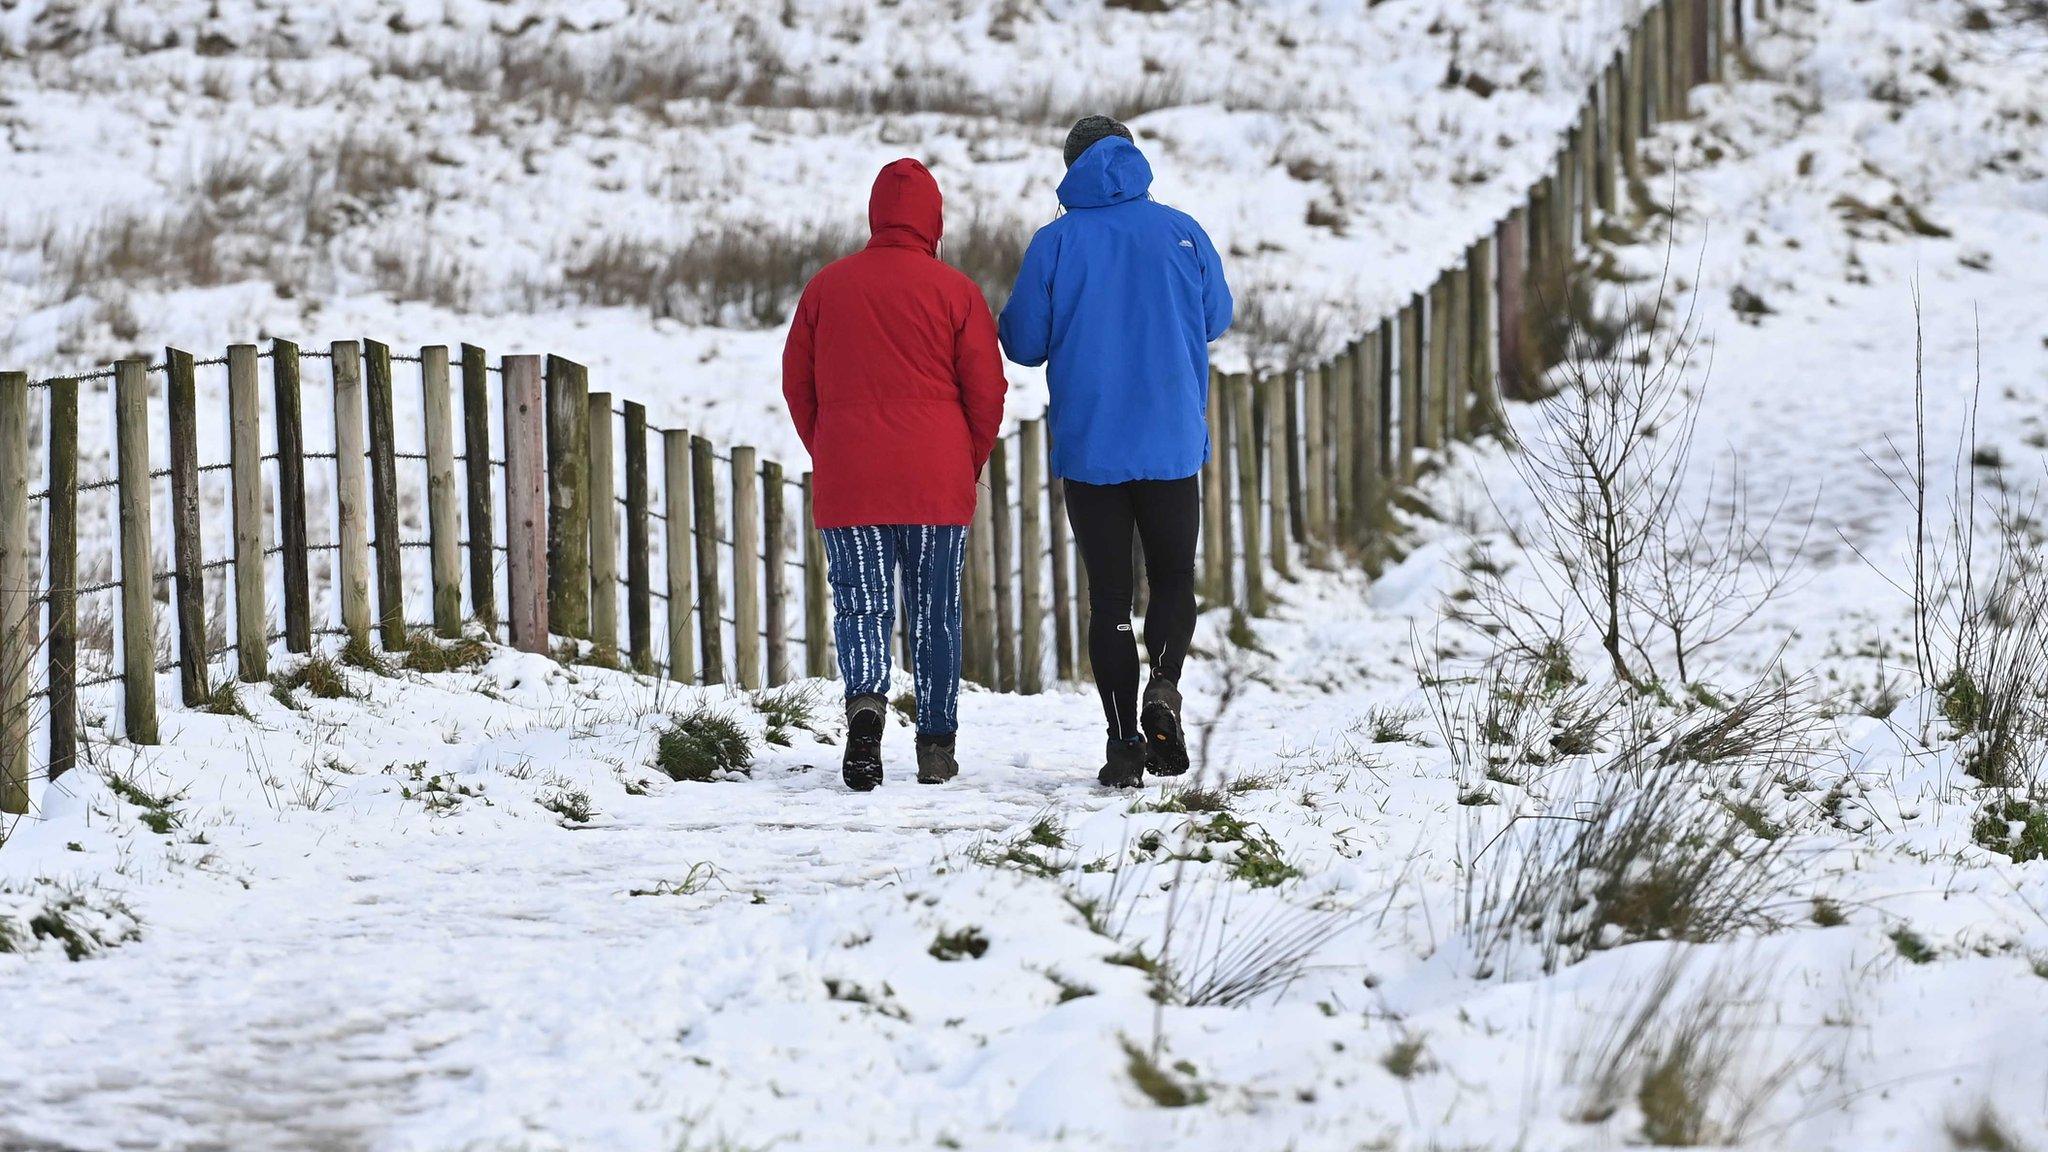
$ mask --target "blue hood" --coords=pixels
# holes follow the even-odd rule
[[[1069,209],[1095,208],[1145,198],[1153,179],[1153,173],[1146,159],[1134,144],[1120,137],[1103,138],[1083,152],[1058,185],[1057,194],[1060,204]]]

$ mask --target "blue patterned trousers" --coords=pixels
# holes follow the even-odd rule
[[[903,599],[917,698],[917,729],[922,734],[947,735],[956,732],[962,637],[960,585],[966,528],[960,526],[883,525],[823,529],[834,605],[834,636],[848,700],[863,694],[888,695],[891,667],[890,641],[894,623],[896,574],[901,570]]]

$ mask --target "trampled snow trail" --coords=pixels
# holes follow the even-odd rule
[[[210,716],[175,715],[161,766],[189,788],[182,845],[140,843],[130,860],[146,937],[89,963],[40,966],[8,977],[9,1048],[0,1065],[0,1143],[8,1146],[328,1149],[661,1146],[718,1103],[727,1077],[758,1076],[782,1099],[783,1126],[803,1147],[834,1147],[832,1132],[865,1112],[857,1098],[884,1088],[873,1063],[886,1055],[888,1112],[915,1125],[919,1094],[954,1095],[975,1077],[978,1043],[887,1035],[895,1021],[828,997],[818,959],[860,924],[847,908],[878,892],[896,892],[986,838],[1011,836],[1048,811],[1073,824],[1130,802],[1094,785],[1102,719],[1093,694],[1069,690],[1029,699],[973,692],[963,700],[962,779],[944,788],[912,784],[908,730],[889,733],[890,783],[870,797],[848,794],[837,782],[837,749],[799,738],[797,749],[766,749],[749,781],[673,784],[645,767],[654,745],[639,712],[680,700],[606,673],[574,680],[545,661],[503,654],[485,673],[507,699],[498,704],[455,686],[371,683],[371,703],[318,706],[315,721],[250,694],[266,743],[251,756],[246,729]],[[1217,731],[1216,757],[1265,761],[1352,717],[1361,700],[1295,702],[1252,684]],[[26,828],[8,848],[11,863],[32,855],[61,877],[68,851],[43,833],[77,828],[76,801],[57,800],[46,825]],[[336,787],[327,811],[270,813],[251,773],[276,772],[288,794],[308,771]],[[587,826],[562,826],[529,798],[551,777],[590,790],[602,812]],[[434,775],[483,792],[440,817],[395,794]],[[1198,657],[1190,676],[1192,718],[1212,709],[1217,666]],[[1324,671],[1382,660],[1383,650],[1338,645],[1313,654]],[[1324,637],[1345,635],[1327,609],[1364,600],[1355,589],[1320,610]],[[651,790],[635,797],[609,778],[614,769]],[[690,894],[640,895],[669,884]]]

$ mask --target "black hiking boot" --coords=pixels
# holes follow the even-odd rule
[[[886,701],[879,695],[860,695],[847,703],[847,736],[842,765],[842,778],[849,788],[858,792],[869,792],[883,782],[881,747],[886,717]]]
[[[1105,764],[1098,774],[1098,782],[1106,787],[1133,788],[1142,786],[1147,757],[1145,742],[1137,739],[1125,741],[1112,738],[1107,742]]]
[[[919,733],[916,738],[917,781],[922,784],[942,784],[958,776],[959,769],[954,750],[955,738],[953,734],[942,735]]]
[[[1143,695],[1140,719],[1148,755],[1148,768],[1154,775],[1179,777],[1189,769],[1190,761],[1181,720],[1181,697],[1175,681],[1156,674],[1149,679]]]

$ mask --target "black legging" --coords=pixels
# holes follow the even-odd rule
[[[1173,481],[1141,480],[1101,486],[1065,480],[1065,502],[1076,542],[1088,575],[1090,599],[1089,652],[1111,739],[1138,739],[1139,664],[1131,624],[1134,589],[1133,532],[1142,544],[1148,587],[1145,640],[1154,673],[1178,681],[1192,637],[1196,614],[1194,587],[1195,556],[1200,519],[1200,482],[1198,476]]]

